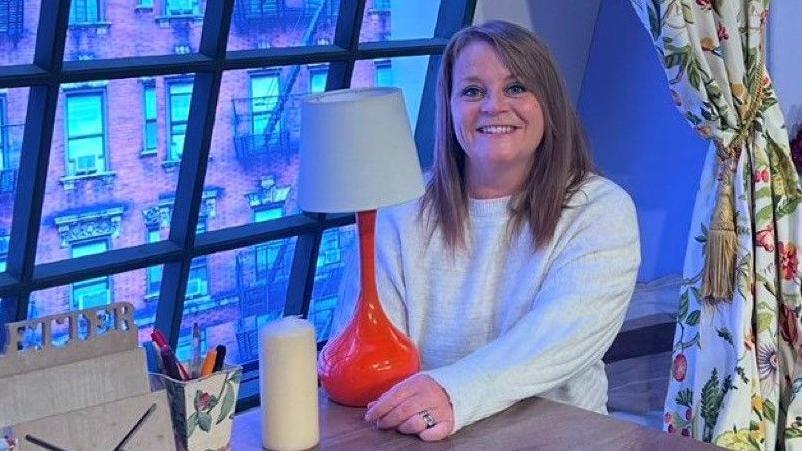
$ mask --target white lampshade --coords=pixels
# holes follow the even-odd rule
[[[301,105],[301,127],[300,164],[298,184],[298,202],[301,209],[312,212],[338,213],[371,210],[407,201],[422,196],[424,189],[422,175],[401,89],[395,88],[369,88],[331,91],[306,97]]]

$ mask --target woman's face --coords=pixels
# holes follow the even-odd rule
[[[468,156],[468,173],[478,171],[492,177],[502,174],[513,174],[524,178],[533,162],[535,152],[543,137],[544,121],[542,109],[535,95],[508,71],[493,48],[485,42],[475,41],[466,46],[459,54],[454,64],[452,92],[450,102],[452,118],[457,139]]]

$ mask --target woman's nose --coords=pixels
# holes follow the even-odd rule
[[[482,107],[482,112],[489,114],[496,114],[505,111],[508,107],[507,102],[507,98],[501,93],[489,92],[483,100]]]

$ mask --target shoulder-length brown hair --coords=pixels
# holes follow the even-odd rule
[[[594,169],[578,119],[567,94],[564,82],[548,49],[533,33],[519,26],[503,21],[490,21],[481,25],[464,28],[452,37],[443,54],[436,92],[437,113],[434,162],[420,208],[420,217],[426,217],[430,233],[439,227],[448,247],[452,250],[465,247],[468,211],[468,196],[465,171],[466,155],[456,138],[450,105],[455,62],[461,51],[471,42],[482,41],[491,46],[514,77],[536,96],[543,111],[544,121],[544,135],[538,147],[522,191],[514,196],[510,205],[511,212],[510,233],[519,233],[525,222],[529,226],[533,239],[533,251],[551,241],[562,211],[569,199],[581,186]]]

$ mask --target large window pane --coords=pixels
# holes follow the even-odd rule
[[[13,89],[0,89],[0,271],[5,271],[13,212],[24,125],[29,88],[15,88]]]
[[[429,38],[433,37],[440,2],[432,0],[367,0],[360,36],[360,42],[367,42]]]
[[[32,63],[34,52],[41,0],[0,0],[0,66]]]
[[[218,205],[220,211],[217,220],[207,223],[210,230],[245,224],[261,220],[269,213],[272,219],[297,212],[294,187],[297,177],[298,151],[300,127],[300,102],[302,97],[313,90],[325,89],[327,65],[308,66],[290,66],[225,72],[223,77],[205,182],[206,189],[221,188],[226,194],[226,202]]]
[[[150,239],[148,233],[154,230],[166,238],[169,230],[179,166],[176,142],[183,142],[192,80],[191,75],[148,78],[135,78],[62,85],[56,112],[37,253],[37,264],[71,258],[71,249],[75,244],[88,240],[106,240],[108,250],[143,244]],[[214,222],[216,199],[220,190],[211,189],[204,192],[204,202],[201,213],[205,221]]]
[[[218,345],[225,345],[227,349],[227,363],[241,363],[258,359],[258,327],[283,315],[290,269],[296,238],[273,241],[258,245],[196,258],[192,263],[177,353],[181,359],[188,360],[191,356],[191,337],[193,323],[198,324],[205,339],[204,347],[213,348]],[[205,290],[204,294],[191,297],[189,292]]]
[[[231,26],[227,47],[228,50],[240,50],[279,47],[287,47],[332,44],[339,8],[339,0],[235,0]]]
[[[70,61],[158,55],[183,54],[198,52],[203,22],[203,7],[207,1],[193,0],[72,0],[71,4],[64,59]]]

